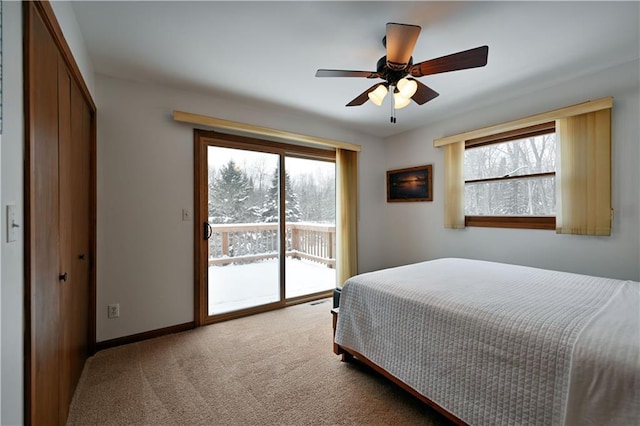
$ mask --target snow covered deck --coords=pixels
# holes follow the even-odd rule
[[[278,301],[279,297],[278,264],[277,258],[247,264],[219,266],[209,266],[208,311],[209,315],[219,314]],[[287,258],[285,266],[286,297],[290,298],[333,289],[336,285],[336,270],[312,261]]]

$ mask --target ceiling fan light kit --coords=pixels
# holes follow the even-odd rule
[[[388,92],[387,86],[384,83],[377,85],[377,87],[372,91],[367,94],[369,99],[377,106],[381,106],[382,103],[384,99]]]
[[[402,78],[397,82],[397,87],[401,95],[406,98],[410,98],[416,93],[418,86],[416,80],[409,78]]]
[[[360,106],[370,99],[376,106],[381,106],[386,95],[390,90],[393,94],[392,109],[399,109],[408,105],[412,100],[420,106],[440,95],[427,86],[411,77],[419,77],[441,73],[486,66],[488,57],[488,46],[483,46],[414,64],[412,54],[421,30],[420,26],[407,24],[393,23],[387,23],[385,37],[381,40],[386,50],[386,55],[380,58],[377,63],[376,71],[363,71],[318,69],[315,77],[356,77],[372,79],[377,78],[383,79],[385,83],[378,83],[365,91],[350,102],[346,106]],[[395,117],[392,112],[391,123],[396,123]]]
[[[402,93],[398,92],[394,92],[393,96],[394,100],[394,109],[401,109],[405,107],[410,103],[411,99],[403,96]]]

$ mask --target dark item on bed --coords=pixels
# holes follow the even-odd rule
[[[432,180],[432,165],[425,165],[416,167],[387,171],[387,202],[405,202],[428,201],[433,201]]]

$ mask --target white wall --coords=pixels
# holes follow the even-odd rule
[[[2,418],[2,367],[1,369],[2,361],[2,311],[1,296],[0,298],[0,423]],[[2,1],[0,0],[0,63],[1,65],[2,47]],[[1,170],[2,172],[2,154],[0,148],[0,201],[2,192],[1,190],[2,176]],[[2,146],[1,133],[2,133],[1,128],[2,112],[0,108],[0,147]],[[2,102],[1,93],[2,77],[0,71],[0,107]],[[2,282],[2,266],[0,260],[0,283]],[[2,258],[2,244],[0,244],[0,259]],[[2,231],[0,231],[0,242],[4,236]],[[0,202],[0,209],[3,204]],[[0,290],[0,297],[1,295],[1,288]]]
[[[72,53],[89,91],[94,94],[94,75],[93,66],[89,57],[83,37],[78,24],[73,10],[71,1],[66,1],[52,0],[51,4],[66,41]]]
[[[384,202],[383,141],[342,129],[324,121],[262,106],[252,106],[225,99],[96,75],[96,89],[98,105],[98,183],[97,340],[101,341],[193,321],[193,222],[182,222],[181,213],[183,207],[193,211],[193,126],[172,121],[172,110],[180,110],[304,134],[361,144],[363,148],[360,156],[361,210],[372,213],[360,214],[360,270],[377,269],[382,262],[380,229],[384,217],[382,211]],[[106,319],[108,303],[120,303],[120,318]]]
[[[22,39],[21,12],[22,4],[18,2],[3,2],[3,65],[3,132],[1,150],[1,221],[2,226],[1,277],[1,310],[2,342],[1,371],[2,425],[13,425],[22,423],[23,383],[23,340],[22,336],[23,322],[23,244],[22,231],[17,242],[6,243],[6,205],[10,203],[17,205],[17,215],[22,226],[23,204],[23,127],[22,82]]]
[[[639,280],[640,233],[639,196],[636,186],[640,180],[638,169],[639,99],[638,88],[640,81],[638,60],[589,75],[580,77],[556,86],[535,88],[530,94],[498,104],[488,105],[473,112],[389,139],[386,148],[386,169],[392,169],[432,163],[434,168],[434,201],[429,203],[387,204],[386,209],[386,267],[448,256],[465,257],[505,262],[617,278]],[[486,228],[467,228],[463,230],[452,230],[443,228],[443,151],[433,147],[433,139],[508,121],[605,96],[614,96],[612,132],[613,136],[612,167],[612,202],[615,213],[611,237],[599,237],[558,235],[553,231]]]
[[[2,227],[0,282],[1,346],[0,366],[1,378],[0,404],[2,408],[0,419],[1,425],[17,425],[23,423],[23,329],[24,325],[23,238],[24,225],[23,220],[23,183],[24,139],[22,45],[22,2],[4,1],[2,5],[3,69],[2,81],[3,85],[3,131],[1,149],[0,181],[1,185],[0,196],[0,223]],[[69,2],[60,2],[53,5],[55,13],[61,16],[60,25],[87,83],[89,90],[93,92],[93,72]],[[6,243],[6,204],[15,204],[22,229],[17,242]]]

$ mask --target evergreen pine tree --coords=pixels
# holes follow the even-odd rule
[[[272,175],[271,184],[267,192],[263,210],[262,213],[262,218],[264,222],[278,222],[279,180],[279,174],[277,168]],[[300,205],[298,197],[294,192],[289,173],[285,171],[285,220],[288,222],[299,222],[301,219]]]
[[[229,160],[227,164],[221,167],[210,186],[211,199],[209,205],[209,214],[213,223],[221,224],[224,223],[243,223],[255,221],[257,214],[256,209],[248,205],[251,193],[253,189],[250,181],[245,173],[241,168],[237,166],[233,160]]]

